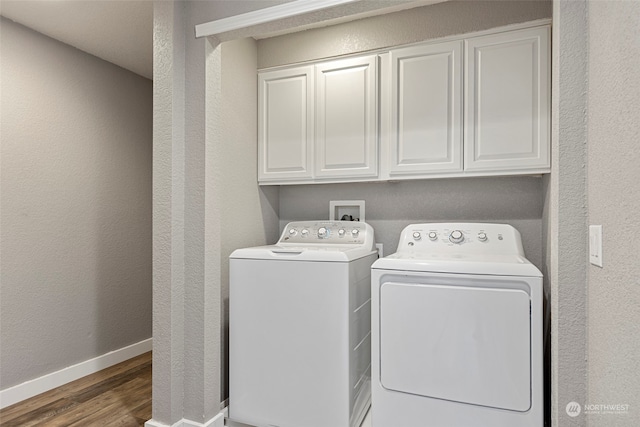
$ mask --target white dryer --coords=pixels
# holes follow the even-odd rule
[[[543,427],[543,302],[542,273],[525,258],[519,232],[509,225],[468,223],[412,224],[403,230],[396,254],[377,260],[372,267],[372,427]]]
[[[371,346],[371,265],[378,257],[375,248],[373,229],[367,223],[340,221],[289,222],[276,245],[236,250],[230,257],[230,389],[229,416],[231,420],[254,426],[301,427],[358,427],[370,406]]]

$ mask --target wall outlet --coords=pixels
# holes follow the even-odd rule
[[[378,252],[379,258],[382,258],[384,256],[383,253],[383,244],[381,243],[376,243],[376,248]]]
[[[599,267],[603,267],[602,256],[602,225],[589,225],[589,257],[590,263],[594,265]]]

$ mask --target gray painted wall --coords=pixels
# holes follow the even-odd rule
[[[325,58],[434,39],[459,34],[489,29],[501,26],[551,17],[551,1],[451,1],[359,20],[351,22],[258,40],[258,69]]]
[[[152,82],[130,72],[1,18],[1,85],[1,228],[0,325],[1,343],[0,388],[4,389],[143,340],[151,337],[151,134]]]
[[[603,225],[603,268],[588,265],[588,393],[586,404],[629,404],[627,413],[615,414],[591,414],[587,422],[591,426],[610,427],[640,425],[640,383],[638,369],[640,362],[640,235],[638,216],[640,209],[640,113],[640,2],[590,2],[588,12],[589,63],[588,120],[588,162],[587,166],[589,223]]]
[[[334,200],[365,200],[366,220],[374,229],[377,243],[383,243],[385,256],[395,252],[401,231],[407,224],[423,222],[486,222],[509,223],[520,231],[527,256],[539,269],[542,264],[541,231],[542,201],[542,178],[528,177],[508,178],[496,177],[492,178],[471,178],[416,181],[404,181],[393,183],[367,183],[282,186],[280,190],[280,224],[282,229],[289,221],[329,219],[329,201]]]

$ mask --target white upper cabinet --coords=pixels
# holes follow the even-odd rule
[[[388,171],[390,175],[461,172],[463,168],[462,159],[462,63],[463,41],[455,41],[391,50],[390,54],[391,76],[391,90],[389,143],[388,154]]]
[[[305,66],[259,74],[258,107],[258,178],[261,182],[311,179],[313,175],[312,166],[314,134],[314,73],[313,66]]]
[[[549,106],[550,102],[549,27],[540,27],[466,39],[465,112],[465,171],[479,171],[548,172],[550,165],[550,147]]]
[[[315,178],[337,178],[346,179],[360,177],[377,177],[377,99],[376,95],[377,79],[377,56],[373,55],[329,62],[316,65],[316,125]]]
[[[259,120],[258,140],[259,182],[266,184],[292,184],[549,173],[550,166],[550,26],[536,23],[463,35],[429,43],[394,48],[377,53],[259,72],[258,114]]]

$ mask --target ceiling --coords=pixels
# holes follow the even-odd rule
[[[30,0],[26,1],[12,0],[0,0],[0,14],[27,27],[138,74],[151,79],[153,75],[153,0],[124,1],[86,0],[80,1],[66,0],[50,1]]]
[[[5,17],[41,33],[131,71],[149,79],[153,79],[153,0],[0,0],[0,14]],[[287,32],[321,26],[396,10],[436,3],[444,0],[355,0],[351,3],[340,7],[334,7],[332,11],[323,11],[321,19],[312,14],[290,18],[291,22],[280,22],[280,26],[289,26]],[[254,10],[257,3],[266,7],[293,0],[275,0],[247,1],[243,4],[232,5],[231,0],[218,0],[218,12],[224,15],[227,9],[236,10],[251,6]],[[263,34],[275,35],[278,23],[274,23],[275,27],[264,27]],[[254,34],[237,34],[238,37],[255,36]]]

